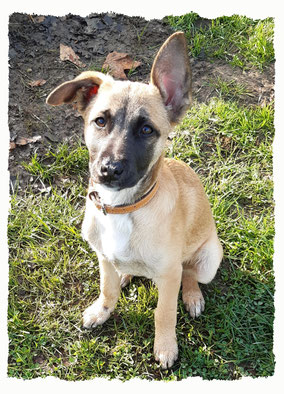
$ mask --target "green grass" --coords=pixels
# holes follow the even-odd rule
[[[169,16],[166,19],[175,30],[182,30],[186,33],[191,51],[192,57],[205,56],[210,59],[222,59],[227,61],[234,66],[238,66],[244,69],[255,67],[261,70],[274,60],[274,49],[273,45],[274,31],[274,22],[273,18],[269,18],[262,20],[255,20],[239,15],[234,15],[229,17],[225,16],[210,20],[203,20],[203,25],[201,18],[195,13],[190,13],[179,17]]]
[[[247,108],[215,98],[207,105],[195,104],[178,130],[167,155],[188,162],[201,177],[210,200],[225,253],[225,259],[217,277],[209,286],[203,286],[206,300],[206,310],[202,317],[195,321],[190,318],[179,299],[177,332],[179,345],[179,359],[172,370],[161,371],[152,356],[154,333],[153,313],[157,300],[157,290],[149,281],[137,278],[123,291],[114,315],[101,327],[90,333],[81,330],[81,312],[99,295],[99,277],[96,257],[81,238],[80,231],[84,205],[85,185],[83,180],[86,168],[70,166],[69,158],[85,157],[87,149],[81,146],[69,150],[64,160],[58,160],[65,148],[59,147],[57,154],[53,153],[53,161],[44,166],[34,157],[29,167],[34,175],[34,168],[42,168],[37,174],[44,181],[56,172],[56,162],[59,177],[61,172],[77,172],[77,182],[60,188],[53,187],[49,195],[34,195],[27,192],[26,196],[12,196],[9,222],[10,280],[9,333],[10,337],[9,375],[25,378],[53,375],[67,380],[88,379],[96,377],[114,377],[126,380],[136,376],[149,379],[174,380],[196,375],[208,379],[232,379],[244,376],[268,376],[273,374],[274,365],[272,349],[273,304],[274,282],[272,262],[274,229],[271,169],[271,144],[273,137],[273,111],[271,106]]]
[[[49,188],[43,193],[28,190],[23,194],[12,194],[8,228],[9,256],[9,307],[8,311],[9,353],[8,376],[25,379],[52,376],[67,380],[84,380],[99,377],[127,380],[136,377],[152,380],[178,380],[192,376],[200,376],[204,379],[238,379],[244,376],[266,377],[274,374],[273,336],[274,302],[273,248],[274,230],[274,212],[272,166],[272,145],[274,134],[274,113],[273,104],[245,106],[245,96],[251,94],[246,86],[234,82],[208,79],[208,84],[214,84],[216,96],[205,104],[194,103],[176,132],[166,156],[185,161],[199,174],[210,201],[224,251],[224,259],[215,279],[208,285],[202,287],[207,307],[200,318],[193,321],[185,310],[180,296],[178,305],[177,330],[179,358],[171,370],[161,370],[153,357],[154,329],[154,312],[158,296],[156,287],[146,279],[136,278],[122,291],[116,310],[105,324],[91,332],[82,330],[81,325],[82,312],[99,295],[99,275],[97,258],[80,235],[87,184],[88,154],[86,147],[79,143],[72,147],[63,144],[43,157],[35,155],[22,167]],[[188,35],[190,41],[199,30],[196,26],[199,17],[194,13],[180,18],[177,28],[191,26]],[[247,25],[238,34],[245,37],[248,28],[253,29],[272,21],[252,21],[239,17],[239,22]],[[225,32],[229,25],[234,38],[234,26],[237,22],[233,16],[231,22],[226,18],[214,22],[214,27]],[[248,67],[261,67],[243,56],[240,49],[239,55]],[[209,46],[213,21],[204,34]]]
[[[56,151],[47,151],[43,160],[38,157],[36,152],[29,163],[23,162],[22,164],[25,169],[32,175],[39,177],[42,181],[51,182],[59,175],[65,176],[80,175],[81,173],[86,176],[87,174],[87,170],[89,157],[86,149],[78,140],[76,149],[70,151],[70,147],[65,144],[60,144]]]
[[[253,93],[250,90],[245,84],[241,83],[239,83],[233,80],[227,81],[223,80],[220,76],[216,78],[209,78],[208,85],[214,88],[216,93],[218,97],[223,98],[229,100],[235,100],[237,101],[241,99],[245,99],[250,96],[253,97]]]

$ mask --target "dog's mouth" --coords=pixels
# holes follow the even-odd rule
[[[91,174],[91,180],[95,183],[103,186],[107,188],[115,191],[119,191],[124,189],[133,187],[138,183],[139,179],[135,179],[135,177],[128,177],[124,179],[113,179],[112,177],[108,176],[102,176],[98,174]]]
[[[112,160],[106,159],[108,160],[97,160],[90,162],[89,169],[92,182],[103,186],[114,191],[119,191],[125,189],[131,188],[136,186],[141,179],[147,174],[148,167],[139,168],[133,163],[128,160],[124,160],[118,161]]]

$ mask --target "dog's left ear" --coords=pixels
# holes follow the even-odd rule
[[[168,113],[170,122],[174,124],[178,122],[190,105],[192,92],[191,91],[191,71],[189,59],[187,51],[187,46],[186,39],[183,32],[176,32],[167,39],[160,49],[155,59],[151,72],[151,83],[158,87]]]

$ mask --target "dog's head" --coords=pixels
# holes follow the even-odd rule
[[[47,98],[47,104],[56,105],[76,101],[78,110],[82,114],[85,124],[85,139],[90,155],[90,174],[93,181],[104,185],[115,190],[120,190],[134,186],[149,173],[162,154],[168,134],[172,126],[178,122],[190,105],[191,97],[191,73],[184,33],[178,32],[168,38],[159,51],[155,59],[151,73],[151,79],[148,85],[143,83],[126,81],[115,81],[111,76],[96,72],[84,72],[72,81],[65,82],[54,90]]]

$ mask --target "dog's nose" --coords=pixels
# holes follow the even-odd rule
[[[122,162],[120,161],[114,161],[106,160],[102,162],[101,167],[101,172],[102,176],[109,178],[112,180],[118,180],[122,174],[124,170],[124,166]]]

